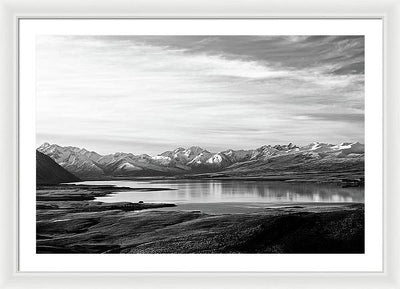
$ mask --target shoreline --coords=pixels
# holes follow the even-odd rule
[[[143,203],[123,202],[107,203],[94,200],[99,197],[104,197],[112,194],[118,192],[143,191],[150,191],[173,190],[169,188],[140,188],[120,187],[109,185],[83,185],[62,184],[58,185],[39,185],[36,189],[36,208],[47,208],[46,205],[50,204],[49,208],[58,209],[85,210],[90,211],[99,210],[112,210],[117,209],[134,211],[132,210],[140,210],[154,208],[177,206],[175,204],[167,203]]]
[[[364,204],[356,203],[302,203],[293,203],[278,207],[264,207],[261,211],[252,213],[227,213],[211,214],[193,210],[186,211],[179,208],[175,204],[143,203],[103,203],[92,200],[97,196],[105,196],[116,191],[137,191],[145,188],[135,189],[125,187],[103,186],[58,185],[54,186],[38,186],[37,193],[36,229],[37,253],[203,253],[364,253]]]
[[[265,175],[225,175],[227,174],[217,172],[213,173],[202,173],[186,175],[177,175],[171,176],[167,175],[153,176],[109,176],[102,178],[88,178],[81,181],[116,181],[120,180],[141,181],[152,181],[154,180],[159,181],[168,180],[183,181],[188,180],[192,181],[201,180],[232,181],[258,181],[277,182],[300,183],[316,183],[342,185],[348,185],[348,182],[356,182],[355,187],[363,187],[364,171],[354,170],[356,171],[349,171],[341,173],[337,173],[336,171],[320,173],[322,171],[313,171],[301,173],[293,172],[276,175],[277,174]]]

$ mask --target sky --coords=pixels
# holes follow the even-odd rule
[[[37,36],[36,57],[36,108],[37,146],[45,142],[82,147],[103,154],[118,152],[144,153],[154,155],[180,147],[199,146],[214,152],[230,149],[254,149],[263,145],[286,144],[290,142],[301,146],[315,141],[333,143],[364,141],[364,38],[360,36],[58,36]]]

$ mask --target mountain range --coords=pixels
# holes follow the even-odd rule
[[[195,174],[216,173],[231,176],[254,176],[275,175],[295,173],[330,172],[358,172],[363,175],[364,165],[364,145],[358,142],[334,144],[315,142],[305,146],[297,146],[291,143],[284,145],[266,145],[253,150],[230,150],[214,153],[197,146],[186,148],[178,148],[171,151],[167,151],[155,156],[119,152],[113,154],[103,155],[81,148],[45,143],[40,146],[37,150],[51,158],[62,167],[76,176],[84,180],[117,177],[158,176],[191,175]]]

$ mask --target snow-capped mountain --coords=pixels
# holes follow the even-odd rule
[[[275,171],[308,170],[323,170],[358,169],[364,167],[364,145],[357,142],[351,143],[331,144],[315,142],[304,146],[299,147],[291,143],[284,145],[265,145],[253,150],[228,150],[216,153],[211,152],[198,146],[193,146],[186,149],[181,147],[171,151],[167,151],[155,156],[150,156],[146,154],[137,155],[121,152],[102,156],[95,152],[71,146],[66,147],[45,143],[38,148],[39,151],[49,156],[68,171],[83,179],[123,176],[144,176],[188,174],[210,172],[239,173],[248,174]]]
[[[167,151],[162,153],[160,156],[167,157],[172,161],[174,161],[182,164],[186,164],[192,161],[196,158],[201,154],[207,155],[211,154],[210,152],[197,146],[192,146],[192,147],[185,149],[180,147],[172,151]]]
[[[222,173],[230,175],[260,175],[277,174],[277,172],[282,172],[282,174],[295,173],[333,172],[340,173],[348,171],[354,171],[363,172],[364,168],[364,145],[357,142],[353,143],[344,143],[337,145],[316,142],[302,147],[293,147],[282,150],[278,150],[274,147],[268,146],[264,146],[255,150],[253,155],[249,161],[236,163],[222,170]]]
[[[44,143],[37,150],[42,153],[49,156],[60,165],[68,171],[82,178],[95,177],[104,175],[103,169],[99,166],[97,162],[101,157],[100,155],[95,152],[90,152],[85,149],[81,149],[76,147],[69,146],[65,147],[59,146],[55,144]]]

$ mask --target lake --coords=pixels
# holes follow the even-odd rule
[[[209,213],[237,213],[261,210],[266,207],[304,203],[319,203],[326,204],[333,203],[364,202],[364,187],[343,188],[334,184],[297,183],[274,181],[220,180],[148,180],[144,181],[120,180],[112,181],[88,181],[76,183],[87,185],[113,185],[119,187],[144,188],[167,188],[171,190],[149,191],[118,192],[104,197],[95,198],[98,201],[110,203],[115,202],[129,202],[176,203],[178,207],[163,209],[166,210],[199,210]]]

